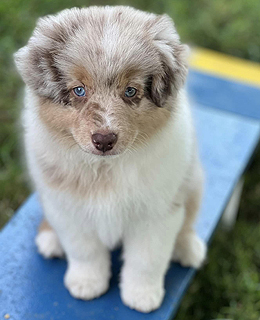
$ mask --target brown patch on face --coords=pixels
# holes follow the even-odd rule
[[[71,108],[65,108],[61,105],[52,103],[46,100],[40,99],[39,115],[41,120],[50,128],[56,131],[57,132],[64,132],[64,129],[69,126],[68,125],[70,122],[74,112]]]
[[[71,107],[65,107],[60,104],[55,104],[45,99],[39,99],[39,116],[41,120],[46,126],[55,136],[59,138],[63,145],[69,147],[75,144],[75,141],[70,131],[71,124],[73,123],[76,115],[76,110]]]
[[[137,87],[140,89],[141,89],[144,83],[143,82],[143,74],[142,70],[137,68],[136,66],[130,66],[132,65],[128,66],[119,73],[115,78],[114,82],[116,87],[120,90],[124,89],[129,86]]]
[[[77,66],[74,66],[70,69],[72,70],[68,70],[69,76],[72,79],[76,79],[67,84],[69,88],[75,87],[77,83],[78,84],[85,85],[88,89],[92,90],[94,85],[93,82],[93,80],[91,75],[87,70],[85,66],[85,68]]]
[[[139,69],[134,66],[128,66],[122,71],[120,73],[117,77],[116,80],[117,80],[117,84],[119,87],[123,87],[126,86],[129,81],[135,79],[135,78],[138,79],[142,76],[142,73]]]
[[[138,135],[135,140],[135,144],[140,145],[144,142],[149,143],[150,138],[157,134],[160,130],[164,128],[168,122],[171,116],[171,112],[165,108],[158,108],[152,104],[149,100],[145,100],[143,108],[139,108],[135,110],[136,114],[136,124],[138,128]]]

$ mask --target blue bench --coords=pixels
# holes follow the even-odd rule
[[[37,253],[34,240],[42,215],[42,211],[36,194],[32,194],[0,233],[0,319],[8,318],[18,320],[44,319],[53,320],[86,320],[116,319],[123,320],[159,319],[163,320],[171,319],[175,314],[182,297],[195,273],[195,270],[172,263],[166,277],[166,296],[160,309],[149,314],[143,314],[125,307],[122,303],[119,295],[118,282],[118,275],[120,266],[119,251],[114,252],[112,256],[113,268],[113,275],[109,291],[101,297],[92,301],[82,301],[72,298],[63,285],[63,277],[66,267],[66,260],[45,260]],[[206,182],[204,200],[196,226],[198,232],[203,239],[209,243],[230,198],[237,184],[244,172],[255,150],[260,138],[260,88],[220,78],[194,69],[189,74],[188,89],[193,98],[194,116],[197,129],[201,157],[206,173]],[[229,113],[222,110],[228,110],[236,113]]]

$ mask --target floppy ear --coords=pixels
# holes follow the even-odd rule
[[[57,62],[57,57],[62,51],[65,45],[66,39],[75,31],[76,27],[74,21],[70,21],[69,25],[65,19],[60,19],[60,16],[48,16],[38,20],[35,30],[27,45],[19,50],[14,55],[16,66],[24,81],[29,87],[35,91],[37,95],[53,100],[54,102],[68,104],[69,94],[67,91],[65,80],[65,76]]]
[[[159,53],[160,59],[160,65],[156,73],[151,76],[150,83],[151,83],[150,90],[151,99],[157,106],[162,107],[170,94],[174,94],[173,91],[178,92],[184,84],[188,69],[188,58],[189,50],[188,46],[180,43],[179,35],[176,33],[173,22],[168,15],[163,15],[156,18],[154,24],[151,28],[153,42]]]

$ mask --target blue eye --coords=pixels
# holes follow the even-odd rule
[[[73,90],[76,95],[80,97],[82,97],[86,95],[85,89],[81,86],[77,87],[76,86]]]
[[[136,95],[137,91],[138,90],[133,87],[127,87],[125,91],[125,96],[129,98],[134,97]]]

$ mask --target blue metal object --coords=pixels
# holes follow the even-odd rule
[[[192,70],[189,72],[188,85],[188,90],[192,97],[197,103],[238,114],[260,120],[260,88],[255,86],[251,86],[240,82],[232,81],[223,78]]]
[[[1,258],[0,271],[0,318],[7,313],[14,319],[21,320],[29,319],[67,320],[86,319],[90,320],[113,319],[127,320],[156,319],[170,319],[176,311],[179,302],[195,272],[193,269],[183,268],[177,264],[172,264],[167,274],[166,281],[166,295],[161,308],[149,314],[143,314],[125,307],[122,303],[119,295],[118,282],[118,274],[120,266],[118,251],[113,254],[113,276],[110,289],[105,295],[92,301],[80,301],[72,298],[63,285],[63,280],[66,264],[65,260],[44,260],[36,251],[34,239],[42,212],[36,195],[34,193],[20,209],[12,220],[0,233],[0,254]],[[200,236],[208,242],[213,234],[223,211],[235,186],[242,174],[258,142],[260,133],[260,126],[258,122],[208,108],[196,106],[194,111],[202,160],[206,171],[206,191],[197,227]]]

